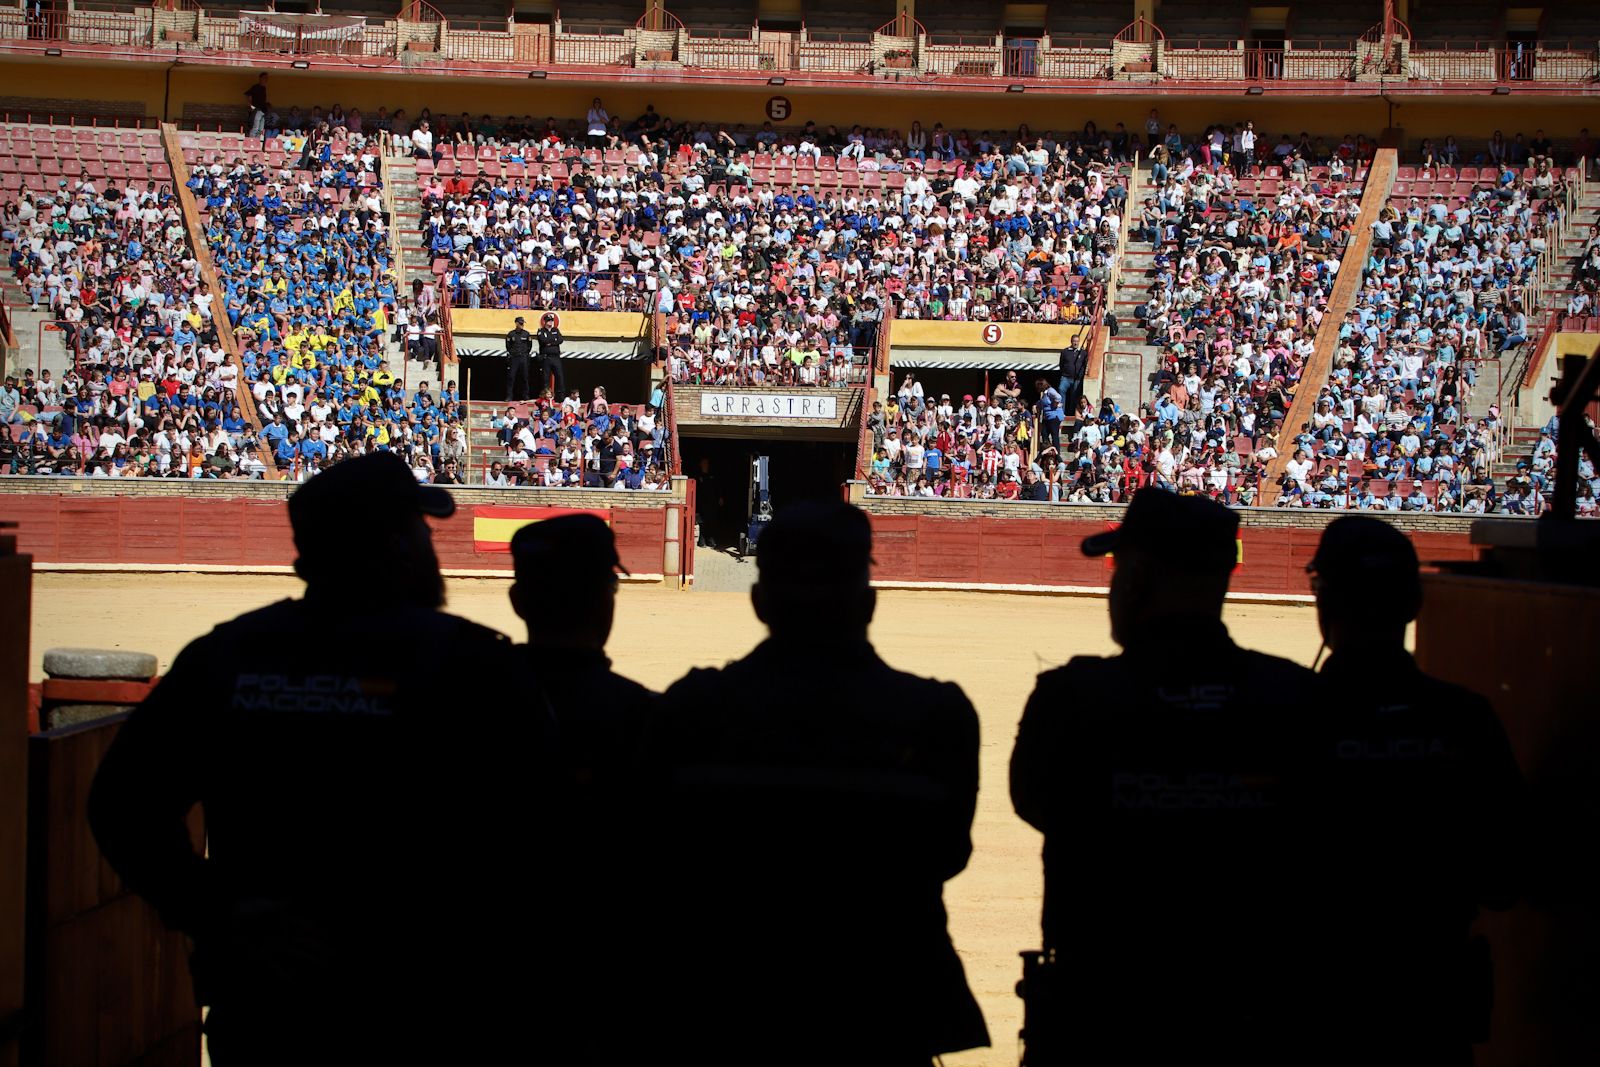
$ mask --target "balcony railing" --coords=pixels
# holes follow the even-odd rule
[[[375,58],[432,55],[445,64],[591,68],[682,66],[734,74],[893,75],[928,83],[985,79],[1040,82],[1172,81],[1285,83],[1376,80],[1444,85],[1524,83],[1544,87],[1589,86],[1600,80],[1596,41],[1548,41],[1522,46],[1470,40],[1410,40],[1404,33],[1348,40],[1291,39],[1277,47],[1236,39],[1170,39],[1153,32],[1144,39],[966,37],[918,32],[913,36],[857,32],[695,31],[692,26],[666,31],[642,31],[637,25],[583,26],[581,30],[446,18],[424,4],[411,4],[394,19],[353,23],[337,16],[275,16],[270,27],[246,17],[213,17],[185,1],[179,11],[99,2],[93,10],[0,8],[0,44],[12,51],[128,52],[303,55]]]

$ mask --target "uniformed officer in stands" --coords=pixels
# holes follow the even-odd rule
[[[525,319],[518,315],[513,329],[507,334],[505,342],[508,361],[508,373],[507,402],[527,400],[532,394],[530,378],[533,337],[525,328]]]
[[[987,1033],[946,930],[942,884],[967,866],[978,779],[979,722],[959,687],[892,670],[875,652],[866,635],[876,606],[869,578],[871,531],[865,514],[843,503],[818,500],[781,510],[760,539],[752,605],[771,635],[744,658],[718,670],[694,670],[668,690],[648,753],[666,791],[655,811],[662,865],[660,915],[651,954],[664,972],[650,994],[662,996],[658,1041],[693,1062],[718,1065],[847,1063],[926,1066],[939,1053],[989,1044]]]
[[[448,516],[455,506],[448,491],[422,486],[391,452],[338,462],[297,489],[288,504],[305,596],[244,614],[190,643],[117,735],[92,785],[88,816],[100,848],[121,878],[156,908],[164,922],[192,937],[195,988],[212,1010],[206,1024],[211,1060],[223,1067],[241,1064],[396,1062],[417,1057],[446,1062],[469,1050],[494,1052],[492,1031],[469,1021],[539,999],[534,969],[523,965],[509,983],[504,960],[531,952],[518,927],[541,887],[520,884],[540,836],[536,794],[548,781],[554,725],[521,656],[505,636],[441,611],[445,591],[425,516]],[[203,806],[208,847],[198,850],[185,823],[196,804]]]
[[[1044,834],[1043,953],[1029,953],[1024,971],[1026,1064],[1191,1062],[1223,1055],[1234,1063],[1298,1062],[1283,1050],[1301,988],[1285,950],[1297,940],[1306,888],[1296,874],[1297,786],[1304,777],[1315,675],[1289,661],[1242,649],[1234,643],[1220,617],[1236,557],[1237,516],[1210,500],[1146,488],[1134,496],[1119,528],[1084,540],[1087,556],[1115,555],[1109,600],[1112,636],[1124,651],[1115,657],[1080,656],[1040,677],[1023,715],[1011,763],[1011,793],[1017,813]]]
[[[1315,879],[1327,889],[1327,987],[1316,996],[1330,1014],[1324,1031],[1344,1062],[1399,1064],[1471,1064],[1471,1043],[1487,1036],[1493,986],[1487,942],[1468,933],[1479,907],[1507,907],[1516,896],[1524,787],[1503,728],[1483,696],[1422,674],[1405,645],[1406,626],[1417,616],[1422,596],[1417,555],[1409,539],[1392,525],[1368,516],[1346,516],[1329,524],[1310,565],[1321,633],[1330,653],[1320,675],[1332,697],[1321,790],[1331,839],[1340,843]]]
[[[562,334],[559,328],[557,316],[551,312],[542,315],[540,327],[536,334],[541,361],[542,390],[549,390],[551,396],[558,404],[565,393],[565,384],[561,358]]]
[[[515,611],[527,623],[529,664],[542,677],[561,732],[561,782],[556,805],[556,841],[552,866],[557,895],[554,951],[565,994],[545,1046],[553,1063],[584,1064],[642,1062],[617,1026],[619,993],[613,986],[620,960],[630,959],[641,941],[634,904],[647,868],[639,861],[639,775],[642,738],[660,695],[614,672],[604,650],[612,629],[621,563],[610,525],[592,514],[573,514],[533,523],[518,530],[510,543],[517,578],[509,593]]]

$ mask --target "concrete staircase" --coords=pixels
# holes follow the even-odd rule
[[[9,311],[12,327],[18,346],[2,373],[20,378],[26,369],[48,369],[57,383],[73,363],[60,331],[44,330],[42,359],[40,351],[40,324],[55,320],[43,303],[39,312],[30,311],[30,296],[8,268],[0,277],[0,296]]]
[[[1554,255],[1545,296],[1548,310],[1563,310],[1577,288],[1574,278],[1575,268],[1596,222],[1600,220],[1600,183],[1590,183],[1578,203],[1571,222]]]
[[[1511,431],[1511,439],[1497,461],[1492,465],[1491,472],[1496,484],[1497,490],[1504,491],[1507,479],[1516,473],[1518,463],[1529,460],[1540,437],[1540,429],[1536,427],[1513,427]]]
[[[420,185],[414,159],[393,153],[383,156],[383,177],[393,197],[395,217],[391,222],[391,240],[395,253],[404,267],[405,295],[409,295],[411,280],[421,277],[426,280],[431,277],[431,257],[425,248],[422,228]],[[405,368],[405,380],[413,386],[424,379],[438,385],[436,367],[428,362],[410,360],[403,351],[403,346],[391,343],[391,366]]]
[[[479,485],[483,483],[487,460],[493,457],[503,457],[504,450],[491,424],[494,417],[503,410],[506,405],[479,402],[469,406],[467,423],[468,449],[465,477],[467,484]],[[525,412],[527,405],[515,405],[521,412]]]
[[[1123,246],[1121,271],[1116,290],[1111,296],[1111,309],[1119,324],[1119,336],[1110,338],[1106,353],[1102,384],[1104,395],[1112,398],[1124,412],[1136,413],[1140,405],[1148,401],[1150,379],[1159,364],[1160,347],[1144,343],[1145,332],[1134,312],[1147,301],[1154,270],[1154,250],[1152,242],[1127,240]]]

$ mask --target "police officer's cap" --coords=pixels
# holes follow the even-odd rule
[[[532,523],[517,530],[511,541],[511,551],[518,581],[578,584],[614,578],[617,571],[629,573],[622,565],[611,526],[593,514],[570,514]]]
[[[515,325],[520,326],[525,325],[525,317],[518,316],[514,318]]]
[[[858,508],[836,500],[820,499],[798,502],[778,512],[757,542],[757,561],[762,583],[792,589],[836,589],[866,585],[870,575],[872,534],[868,517]]]
[[[450,516],[456,511],[453,495],[440,487],[420,485],[404,461],[391,452],[380,452],[337,462],[302,485],[289,497],[288,506],[296,544],[302,553],[326,548],[365,529],[380,528],[383,521],[414,515]]]
[[[1086,538],[1081,545],[1085,556],[1102,556],[1115,552],[1138,551],[1150,554],[1153,558],[1170,560],[1174,568],[1212,573],[1229,574],[1237,564],[1238,515],[1205,497],[1186,496],[1155,488],[1144,488],[1135,493],[1118,528]]]
[[[1351,515],[1338,518],[1327,526],[1306,572],[1330,582],[1359,581],[1363,579],[1383,579],[1416,582],[1419,569],[1418,555],[1410,539],[1393,525],[1371,516]]]

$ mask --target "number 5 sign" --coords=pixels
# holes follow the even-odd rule
[[[768,119],[774,122],[781,122],[787,120],[793,112],[790,100],[784,96],[772,96],[766,103],[765,112]]]
[[[995,345],[999,344],[1003,337],[1004,332],[1000,323],[992,322],[985,325],[981,334],[983,342],[989,345]]]

